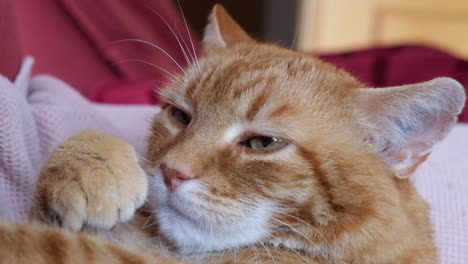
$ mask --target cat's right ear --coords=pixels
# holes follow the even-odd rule
[[[355,89],[356,108],[361,116],[361,121],[368,129],[369,133],[364,141],[370,144],[373,148],[395,171],[397,176],[403,178],[407,177],[426,159],[434,145],[445,137],[455,124],[464,106],[466,97],[463,86],[452,78],[438,78],[426,82],[401,86],[376,89],[371,88]]]
[[[209,18],[209,22],[205,29],[203,40],[203,44],[205,48],[212,46],[220,46],[224,47],[240,42],[248,42],[253,41],[252,39],[242,28],[229,14],[222,5],[216,4],[213,8],[211,14]]]

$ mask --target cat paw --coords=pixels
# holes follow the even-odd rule
[[[144,204],[148,189],[146,175],[139,165],[135,151],[128,143],[114,137],[93,131],[84,131],[72,137],[57,147],[49,157],[40,175],[32,215],[44,221],[57,223],[65,228],[76,231],[89,227],[99,229],[111,229],[119,223],[129,221],[137,209]]]

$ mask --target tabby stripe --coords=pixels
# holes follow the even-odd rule
[[[334,203],[334,197],[331,190],[332,186],[328,180],[326,173],[322,171],[320,167],[319,162],[314,153],[305,149],[304,147],[298,146],[299,151],[301,156],[309,162],[315,174],[317,181],[321,188],[324,192],[325,198],[325,202],[327,202],[329,207],[334,211],[339,208],[341,208],[341,206]]]
[[[190,83],[185,91],[185,97],[188,98],[192,98],[192,96],[194,93],[197,87],[197,83],[195,81],[191,81],[191,83]]]
[[[247,110],[246,115],[247,120],[252,121],[256,115],[263,106],[267,101],[269,94],[266,92],[262,92],[253,100],[251,104],[249,109]],[[274,81],[275,82],[276,81],[276,77],[272,76],[267,79],[265,86],[265,88],[271,87]]]
[[[258,84],[264,80],[264,78],[257,78],[253,80],[251,80],[242,85],[242,87],[240,87],[236,88],[233,94],[234,99],[239,99],[241,95],[247,92],[258,85]]]
[[[67,256],[67,250],[69,246],[69,243],[64,235],[57,232],[53,230],[48,230],[41,235],[39,245],[43,245],[40,247],[44,254],[44,256],[47,260],[46,262],[51,264],[54,263],[60,264],[66,262]]]
[[[283,115],[289,111],[293,110],[291,109],[293,108],[289,105],[285,104],[283,105],[282,105],[271,112],[268,118],[275,118]]]
[[[78,237],[78,241],[79,247],[83,252],[83,257],[86,262],[87,263],[91,263],[95,261],[95,258],[97,253],[95,247],[93,247],[93,243],[86,237],[81,235]]]

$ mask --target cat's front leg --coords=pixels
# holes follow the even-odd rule
[[[143,205],[147,195],[147,181],[145,173],[138,164],[137,156],[132,146],[117,138],[94,131],[84,131],[70,138],[56,148],[49,157],[40,174],[31,213],[32,220],[44,222],[48,224],[57,224],[70,230],[77,231],[87,227],[102,229],[111,229],[118,223],[128,221],[134,214],[136,209]]]

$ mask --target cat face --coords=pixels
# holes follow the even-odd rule
[[[338,112],[332,107],[344,99],[331,94],[318,102],[313,102],[330,88],[341,86],[348,87],[358,84],[353,78],[328,66],[321,72],[314,72],[314,68],[322,66],[318,61],[276,47],[250,43],[238,45],[235,49],[212,50],[200,63],[200,73],[195,67],[177,83],[165,90],[163,97],[167,104],[156,119],[154,127],[154,142],[159,144],[155,164],[163,165],[190,178],[182,180],[173,191],[164,184],[164,170],[159,169],[153,183],[157,202],[158,216],[162,231],[178,243],[178,247],[205,250],[216,250],[248,244],[264,238],[282,223],[283,213],[289,213],[312,199],[324,199],[316,191],[320,182],[315,178],[315,168],[309,165],[308,147],[327,133],[327,127],[322,128],[320,120],[327,119],[331,122],[339,116],[350,118],[349,111]],[[309,71],[313,76],[303,75],[303,71]],[[311,80],[315,83],[310,89]]]
[[[306,55],[251,40],[220,7],[215,7],[204,38],[205,55],[162,92],[163,110],[155,118],[149,143],[148,159],[151,163],[150,198],[162,233],[178,247],[182,253],[220,250],[248,245],[264,239],[270,243],[320,253],[351,228],[362,230],[383,227],[389,223],[374,220],[384,216],[398,215],[397,196],[392,179],[394,175],[412,168],[427,149],[419,142],[410,141],[419,150],[411,152],[404,141],[418,132],[411,122],[411,113],[394,113],[396,108],[388,108],[388,118],[379,119],[379,106],[371,106],[375,92],[362,89],[363,85],[347,73]],[[440,122],[438,135],[446,133],[445,127],[450,127],[459,107],[457,101]],[[439,102],[446,105],[450,102]]]
[[[296,78],[278,75],[278,71],[287,71],[287,67],[313,67],[312,61],[303,60],[298,66],[294,65],[301,57],[289,58],[289,52],[270,47],[239,45],[235,51],[220,50],[200,61],[201,74],[194,69],[178,83],[166,89],[163,95],[167,104],[156,119],[154,126],[155,135],[153,139],[158,145],[159,150],[155,151],[155,166],[159,168],[153,182],[157,200],[158,216],[162,231],[178,243],[178,247],[205,250],[216,250],[248,244],[266,237],[278,223],[272,222],[276,214],[290,212],[284,208],[303,204],[311,198],[316,180],[312,176],[313,170],[303,156],[302,147],[310,137],[309,125],[305,121],[309,112],[304,109],[311,105],[305,97],[313,97],[314,93],[301,87]],[[183,174],[182,179],[168,180],[170,174]],[[263,56],[265,60],[258,63],[258,56]],[[268,56],[277,56],[273,60]],[[251,48],[260,49],[252,52]]]

